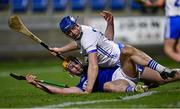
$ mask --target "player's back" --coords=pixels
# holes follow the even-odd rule
[[[165,7],[166,12],[166,16],[180,16],[180,0],[164,0],[166,1],[165,4],[166,4]]]
[[[107,67],[116,66],[119,61],[119,57],[120,53],[119,46],[115,43],[114,42],[107,39],[104,34],[103,34],[96,29],[93,28],[88,26],[82,25],[83,34],[80,42],[83,50],[81,51],[84,51],[86,55],[87,54],[93,51],[93,50],[97,50],[98,51],[97,56],[98,54],[98,62],[99,66],[103,67]]]

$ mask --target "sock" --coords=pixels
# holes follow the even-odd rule
[[[134,92],[134,87],[129,85],[126,89],[126,92]]]
[[[154,60],[150,60],[148,64],[148,67],[159,72],[160,73],[164,71],[165,69],[166,68],[155,61]]]

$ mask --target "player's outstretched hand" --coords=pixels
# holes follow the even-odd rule
[[[31,84],[36,84],[38,82],[35,81],[36,77],[36,76],[29,74],[27,74],[26,77],[27,82]]]
[[[114,20],[112,13],[108,11],[103,11],[99,14],[108,22],[106,23],[113,24],[113,20]]]

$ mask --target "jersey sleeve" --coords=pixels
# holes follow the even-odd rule
[[[85,35],[83,39],[81,41],[83,48],[87,51],[85,52],[89,54],[90,53],[97,52],[97,47],[99,36],[97,35],[100,35],[96,32],[92,30],[90,31],[85,34],[83,35]]]
[[[75,86],[81,89],[83,91],[85,91],[87,84],[87,74],[83,74],[80,79],[80,82]]]

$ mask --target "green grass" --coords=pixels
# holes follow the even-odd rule
[[[69,106],[71,109],[72,107],[79,108],[88,108],[92,107],[97,108],[97,107],[104,108],[112,107],[116,108],[121,107],[142,107],[140,108],[147,107],[180,107],[180,83],[179,81],[172,83],[167,84],[157,88],[152,89],[158,91],[158,93],[148,96],[132,100],[127,100],[123,101],[118,98],[125,96],[131,96],[137,93],[130,93],[126,94],[120,93],[94,93],[90,95],[77,95],[73,94],[67,95],[52,95],[35,88],[28,84],[24,81],[18,81],[10,77],[8,73],[13,72],[24,75],[30,73],[37,75],[37,78],[52,81],[58,83],[65,83],[71,86],[75,85],[79,81],[79,77],[72,78],[63,70],[61,66],[61,62],[53,60],[33,60],[31,61],[14,61],[12,62],[8,61],[4,62],[0,62],[0,87],[1,85],[0,92],[0,108],[19,108],[40,107],[49,105],[60,104],[66,102],[90,101],[99,100],[118,100],[120,101],[105,102],[89,104],[73,105]],[[163,58],[157,61],[160,63],[171,68],[176,67],[180,67],[179,65],[172,61],[167,58]]]

